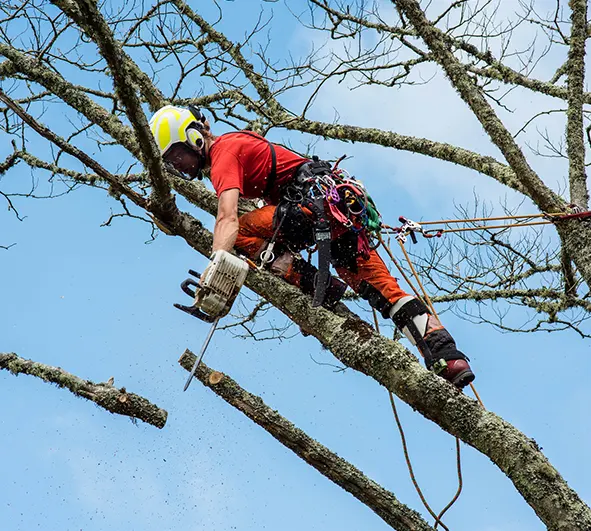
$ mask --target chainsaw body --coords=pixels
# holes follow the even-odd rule
[[[189,274],[193,275],[197,280],[190,278],[186,279],[181,285],[183,292],[194,298],[192,306],[173,304],[177,308],[207,322],[211,322],[228,314],[246,278],[249,268],[247,262],[223,250],[218,250],[212,256],[209,264],[202,275],[190,269]]]

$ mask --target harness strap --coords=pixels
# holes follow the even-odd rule
[[[323,197],[318,197],[305,203],[305,206],[311,210],[315,218],[314,225],[314,236],[318,250],[318,271],[315,281],[315,289],[312,306],[317,307],[323,304],[330,279],[331,247],[331,237],[330,224],[325,212]]]

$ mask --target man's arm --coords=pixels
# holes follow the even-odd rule
[[[214,231],[213,252],[220,250],[231,251],[235,243],[239,228],[238,215],[238,208],[239,188],[234,188],[223,191],[219,196],[218,209]]]

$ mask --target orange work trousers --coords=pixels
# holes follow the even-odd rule
[[[358,255],[357,262],[357,273],[341,267],[336,268],[339,277],[351,287],[355,292],[359,292],[361,282],[365,280],[375,288],[392,304],[408,294],[400,288],[395,278],[391,276],[386,266],[376,251],[372,250],[367,260]],[[273,237],[273,219],[276,207],[271,204],[242,215],[239,219],[239,230],[235,245],[236,249],[251,258],[257,258],[265,243]],[[301,276],[290,268],[283,277],[288,282],[299,287]],[[276,241],[281,244],[280,236]]]

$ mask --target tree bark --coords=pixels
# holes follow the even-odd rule
[[[309,436],[263,402],[261,398],[246,391],[235,381],[228,376],[213,370],[201,362],[195,374],[196,379],[268,432],[277,440],[326,477],[344,489],[370,508],[391,527],[400,531],[428,531],[433,529],[418,513],[400,502],[395,495],[367,477],[358,469]],[[192,351],[186,350],[178,361],[187,372],[191,370],[196,358]]]
[[[59,387],[69,389],[73,394],[91,401],[110,412],[140,420],[159,428],[163,428],[166,422],[168,413],[139,395],[127,392],[125,388],[115,388],[112,383],[95,383],[89,380],[84,380],[58,367],[54,367],[21,358],[13,353],[0,353],[0,369],[5,369],[16,375],[25,374],[35,376],[47,382],[55,384]]]
[[[509,478],[527,502],[551,530],[571,530],[591,529],[591,511],[548,461],[535,442],[495,414],[484,409],[474,400],[466,396],[446,381],[423,368],[415,356],[401,345],[376,333],[370,325],[350,313],[344,312],[340,315],[321,308],[312,308],[310,298],[294,287],[266,272],[250,271],[245,284],[278,308],[308,333],[315,337],[345,365],[371,377],[442,428],[489,457]],[[207,256],[211,247],[211,234],[199,224],[194,224],[186,214],[175,230],[194,248]]]
[[[569,162],[570,201],[587,210],[589,199],[585,166],[585,146],[583,118],[585,64],[585,48],[587,37],[587,0],[570,0],[572,26],[567,66],[568,80],[567,84],[568,94],[567,126],[566,131],[567,151]]]

